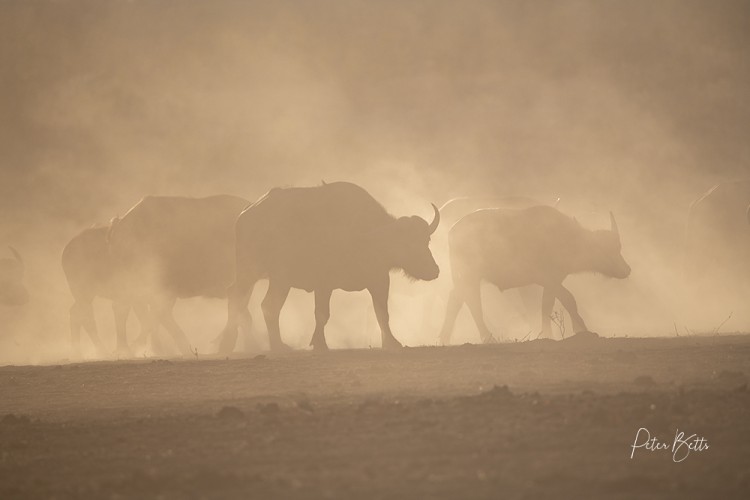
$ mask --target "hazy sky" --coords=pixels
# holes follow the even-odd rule
[[[61,247],[81,229],[123,213],[146,194],[205,195],[223,192],[253,199],[275,186],[345,180],[361,183],[398,216],[408,211],[430,217],[429,203],[467,195],[524,195],[547,199],[561,198],[571,210],[618,214],[628,256],[637,264],[653,260],[647,252],[661,252],[664,261],[674,261],[690,201],[719,181],[750,176],[750,3],[746,1],[556,1],[323,0],[319,1],[56,0],[0,1],[0,247],[12,243],[32,258],[33,270],[44,260],[58,274]],[[65,293],[62,275],[53,278]]]
[[[709,178],[730,178],[748,174],[750,93],[750,6],[747,2],[631,1],[498,2],[373,1],[58,1],[12,1],[0,3],[0,103],[0,141],[4,212],[44,210],[55,216],[87,220],[92,211],[126,209],[145,193],[200,194],[224,189],[251,198],[278,184],[307,184],[334,177],[411,183],[405,169],[419,176],[418,195],[444,199],[470,191],[545,193],[556,190],[608,199],[612,191],[642,192],[644,183],[685,182],[694,190]]]

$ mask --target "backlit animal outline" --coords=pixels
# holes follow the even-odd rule
[[[587,331],[587,326],[578,312],[576,301],[570,291],[563,286],[564,279],[571,274],[585,272],[597,272],[607,276],[622,279],[630,275],[631,269],[622,256],[619,232],[614,216],[610,213],[611,229],[592,231],[584,228],[575,220],[549,206],[535,206],[523,210],[493,209],[479,210],[462,218],[449,231],[449,246],[453,287],[450,293],[440,337],[443,343],[448,343],[458,314],[463,305],[467,304],[483,341],[493,337],[484,320],[479,286],[483,280],[493,284],[502,290],[533,284],[543,286],[541,311],[542,319],[542,335],[549,336],[551,328],[551,314],[555,299],[559,300],[571,316],[574,332]]]
[[[388,302],[391,269],[399,269],[415,279],[432,280],[438,277],[439,269],[429,249],[430,236],[438,226],[441,217],[433,204],[434,218],[430,224],[419,216],[393,217],[362,187],[346,182],[336,182],[314,187],[273,189],[244,211],[237,220],[237,252],[236,279],[230,288],[227,324],[221,336],[220,352],[233,351],[242,317],[248,318],[247,304],[256,282],[268,277],[269,285],[262,307],[272,349],[287,349],[281,338],[279,326],[280,312],[292,287],[315,293],[315,329],[310,344],[316,349],[328,349],[324,329],[330,315],[330,297],[334,289],[354,291],[367,289],[371,296],[384,348],[400,347],[390,328]]]

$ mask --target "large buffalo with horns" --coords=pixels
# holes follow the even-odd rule
[[[229,291],[228,321],[221,339],[220,350],[227,353],[234,349],[240,321],[248,317],[247,304],[255,284],[260,279],[269,278],[269,287],[262,308],[268,330],[271,349],[285,348],[279,329],[280,311],[292,287],[315,293],[315,329],[310,344],[316,349],[327,349],[324,329],[329,317],[329,303],[333,289],[356,291],[367,289],[371,296],[381,333],[383,348],[402,346],[392,333],[389,324],[388,301],[390,281],[389,271],[399,269],[412,278],[431,281],[438,277],[439,269],[429,249],[430,236],[437,228],[440,218],[438,209],[433,205],[434,219],[430,224],[418,216],[393,217],[363,188],[351,183],[337,182],[314,187],[273,189],[239,215],[236,226],[237,249],[236,278]]]
[[[449,297],[441,338],[444,343],[448,343],[458,312],[466,302],[484,341],[494,337],[484,322],[479,286],[484,279],[502,290],[536,284],[543,286],[542,307],[542,335],[549,336],[551,329],[551,314],[555,299],[559,300],[569,313],[576,332],[588,331],[584,321],[578,312],[576,302],[570,291],[563,286],[564,279],[571,274],[585,272],[597,272],[610,277],[625,279],[630,273],[630,268],[622,256],[618,226],[611,214],[611,230],[590,231],[584,228],[574,219],[549,206],[536,206],[521,210],[501,209],[480,210],[463,217],[449,231],[449,249],[452,275],[454,284]]]
[[[25,270],[23,259],[16,249],[9,247],[14,258],[0,258],[0,304],[4,305],[13,306],[22,305],[28,302],[29,295],[23,281]]]

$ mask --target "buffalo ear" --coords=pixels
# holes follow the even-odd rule
[[[109,227],[107,231],[106,240],[107,244],[110,244],[112,239],[113,232],[120,221],[121,220],[119,216],[114,216],[110,221]]]

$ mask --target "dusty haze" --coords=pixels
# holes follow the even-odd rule
[[[617,215],[626,258],[634,271],[622,282],[584,274],[568,280],[591,328],[605,336],[671,335],[713,330],[731,314],[720,331],[749,331],[748,297],[729,293],[717,304],[685,303],[680,264],[689,203],[718,182],[750,177],[750,5],[743,1],[522,2],[358,1],[291,2],[63,1],[0,2],[0,247],[14,246],[25,256],[31,303],[21,308],[2,308],[1,363],[49,362],[67,357],[69,295],[59,261],[63,245],[80,230],[125,212],[146,194],[202,196],[224,192],[253,200],[272,187],[347,180],[363,185],[393,214],[431,216],[430,201],[439,205],[456,196],[518,195],[561,200],[559,208],[593,229],[606,228],[610,209]],[[378,339],[367,298],[344,299],[334,293],[329,334],[331,347],[367,347]],[[430,284],[403,285],[397,277],[391,304],[393,333],[406,345],[435,344],[441,317],[431,331],[423,329],[419,296]],[[201,352],[207,352],[226,315],[223,301],[180,302],[174,314]],[[291,346],[307,346],[313,325],[311,297],[294,293],[282,315],[282,330]],[[105,300],[97,303],[102,338],[114,345],[111,314]],[[453,341],[479,341],[469,325]],[[526,326],[506,326],[510,339],[524,337]],[[490,326],[504,323],[488,309]],[[435,257],[444,259],[446,248],[434,248]],[[255,312],[257,327],[265,332],[259,312]],[[705,290],[713,298],[725,289]]]

